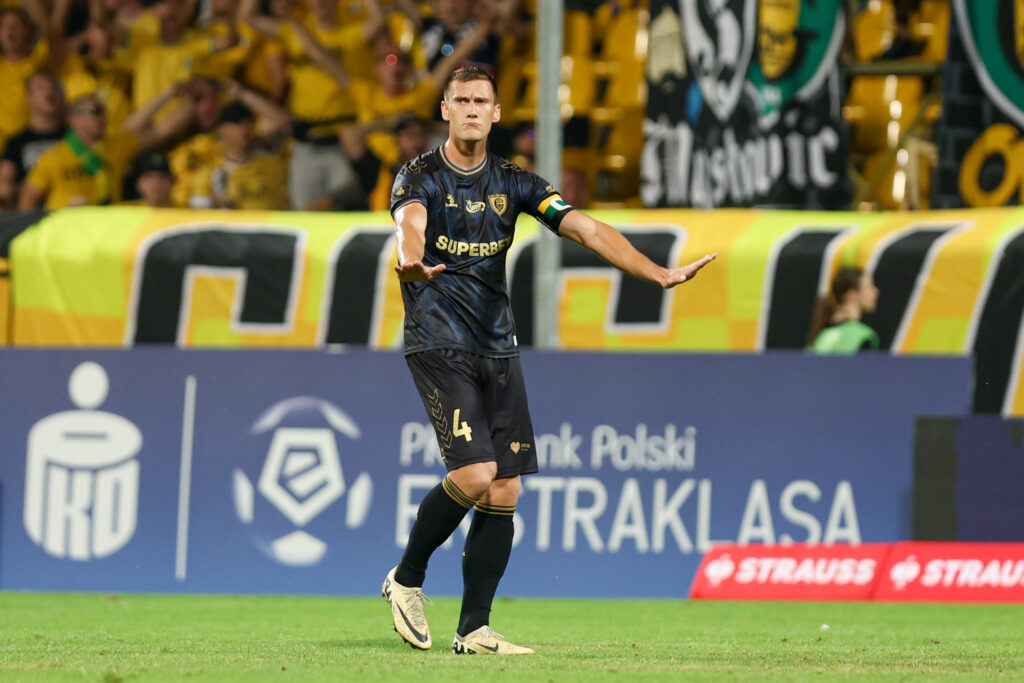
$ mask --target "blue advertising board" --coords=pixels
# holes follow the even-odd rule
[[[4,407],[0,415],[0,588],[12,590],[372,594],[401,554],[420,499],[444,474],[436,439],[400,353],[381,351],[186,351],[163,347],[126,350],[2,350],[0,376]],[[597,354],[526,351],[523,360],[536,436],[540,473],[526,477],[516,513],[516,547],[499,593],[528,596],[683,597],[704,551],[715,542],[759,543],[892,541],[909,538],[914,417],[924,414],[963,414],[970,401],[970,359],[884,356],[825,358],[796,353],[753,355]],[[449,543],[434,555],[424,590],[437,595],[460,595],[462,530]]]

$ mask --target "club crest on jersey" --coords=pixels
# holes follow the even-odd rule
[[[504,215],[508,207],[508,198],[506,194],[497,194],[493,195],[488,195],[488,201],[490,206],[495,213],[500,216]]]
[[[483,202],[475,202],[467,199],[465,206],[467,213],[477,213],[483,211],[487,205]]]
[[[401,199],[406,197],[410,194],[411,190],[411,184],[403,184],[397,188],[394,192],[394,197],[397,199]]]
[[[452,194],[446,192],[445,197],[445,207],[452,208],[457,208],[457,203],[454,198]]]

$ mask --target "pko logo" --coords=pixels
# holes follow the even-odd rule
[[[125,546],[136,530],[140,464],[135,458],[142,445],[142,433],[131,421],[119,415],[97,410],[107,398],[109,386],[108,377],[103,367],[92,361],[79,364],[71,373],[68,388],[71,400],[78,409],[55,413],[40,420],[29,430],[24,503],[24,525],[29,537],[50,556],[85,561],[109,556]]]
[[[251,479],[242,468],[235,468],[233,478],[233,495],[237,517],[250,529],[251,537],[259,550],[279,563],[292,566],[310,566],[319,563],[328,549],[327,543],[312,533],[318,518],[346,493],[348,497],[344,515],[345,525],[351,529],[363,526],[372,500],[372,482],[368,473],[362,472],[349,487],[346,483],[337,440],[339,433],[347,443],[361,439],[359,427],[338,407],[325,400],[313,397],[293,397],[279,402],[268,409],[256,420],[250,431],[253,436],[269,437],[265,459],[259,472]],[[327,533],[336,530],[339,521],[335,515],[325,515],[322,525]]]

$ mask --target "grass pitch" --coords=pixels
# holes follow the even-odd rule
[[[453,655],[448,648],[458,613],[458,601],[438,598],[427,610],[435,642],[431,652],[412,651],[391,629],[389,610],[381,598],[269,597],[0,593],[0,681],[310,681],[377,680],[454,681],[753,680],[863,679],[867,680],[1024,679],[1024,606],[843,603],[751,603],[682,601],[501,599],[496,603],[491,625],[514,641],[535,647],[537,656],[505,658]]]

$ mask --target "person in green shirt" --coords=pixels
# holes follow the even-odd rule
[[[819,354],[855,354],[863,350],[877,350],[880,345],[878,334],[861,320],[862,316],[875,310],[879,293],[870,274],[854,267],[845,267],[840,269],[834,278],[830,293],[817,299],[808,341],[810,350]]]

